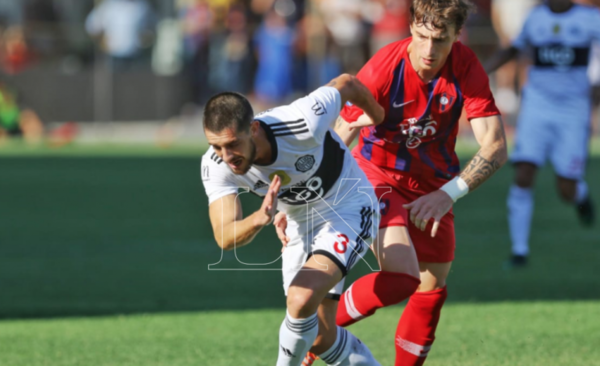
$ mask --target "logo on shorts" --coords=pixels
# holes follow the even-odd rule
[[[344,254],[347,250],[347,249],[349,242],[349,238],[344,234],[339,234],[336,236],[340,239],[334,243],[334,249],[337,253],[342,254]]]
[[[315,159],[314,156],[310,155],[306,155],[301,157],[296,161],[295,166],[297,171],[301,172],[305,172],[309,171],[313,167],[315,163]]]

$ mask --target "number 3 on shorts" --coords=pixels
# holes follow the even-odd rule
[[[340,241],[336,241],[334,245],[334,250],[339,253],[344,254],[346,252],[349,241],[348,237],[344,234],[338,234],[337,237],[342,239]]]

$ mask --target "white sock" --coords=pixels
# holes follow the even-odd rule
[[[337,326],[337,337],[335,342],[331,348],[318,356],[328,365],[333,366],[381,366],[375,359],[366,345],[365,345],[351,333],[345,329]]]
[[[318,319],[316,313],[305,319],[296,319],[291,317],[288,312],[280,328],[279,343],[279,354],[276,366],[300,366],[306,354],[312,346],[318,334]]]
[[[508,218],[510,233],[512,244],[512,254],[528,256],[529,250],[528,244],[534,201],[532,188],[523,188],[513,185],[510,189],[507,202],[508,210]]]
[[[578,205],[582,203],[588,198],[588,186],[585,180],[580,180],[577,182],[575,200],[575,204]]]

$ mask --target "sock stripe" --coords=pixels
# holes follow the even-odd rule
[[[352,297],[352,293],[353,285],[351,285],[347,290],[344,295],[345,299],[346,307],[348,314],[351,317],[356,320],[364,317],[364,315],[359,312],[356,308]]]
[[[423,346],[409,341],[402,338],[399,335],[396,339],[396,344],[401,348],[407,352],[419,357],[427,357],[428,354],[431,348],[431,345],[427,346]]]
[[[342,330],[339,333],[339,335],[340,339],[338,340],[336,348],[334,349],[330,355],[326,357],[322,357],[323,361],[324,361],[328,364],[334,364],[342,353],[346,346],[347,342],[348,335],[346,330],[342,328],[337,328]]]
[[[304,333],[310,330],[316,326],[318,325],[318,319],[315,315],[315,317],[309,321],[305,323],[303,323],[299,324],[291,322],[287,316],[285,319],[285,323],[288,329],[293,332],[296,333]]]

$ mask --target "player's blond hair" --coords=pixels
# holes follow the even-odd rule
[[[470,13],[474,11],[475,7],[470,0],[413,0],[410,8],[411,24],[423,25],[428,28],[432,28],[446,30],[448,24],[454,24],[456,32],[461,30]]]

